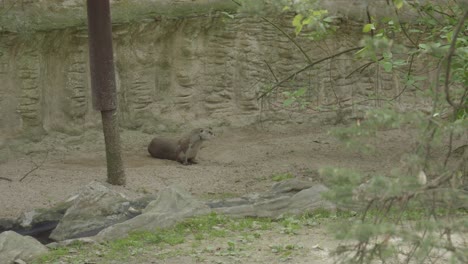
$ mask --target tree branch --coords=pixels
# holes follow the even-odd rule
[[[282,29],[268,19],[264,17],[262,17],[262,21],[263,20],[269,23],[277,29],[287,37],[300,51],[304,56],[307,59],[308,63],[312,63],[312,61],[311,59],[298,43]]]
[[[274,23],[268,19],[264,17],[262,17],[260,18],[270,24],[278,30],[290,40],[300,51],[304,56],[307,59],[308,63],[312,63],[312,61],[311,59],[298,43],[287,33],[282,29]],[[230,0],[236,4],[236,5],[240,6],[242,5],[238,2],[234,0]]]
[[[278,82],[278,79],[270,66],[266,60],[264,60],[264,61],[272,75],[276,82]]]
[[[20,182],[21,182],[29,175],[33,172],[38,169],[44,164],[47,159],[49,152],[50,151],[47,151],[45,156],[41,163],[39,164],[38,164],[33,161],[31,162],[36,166],[33,168],[24,175],[19,181]]]
[[[263,93],[257,98],[258,100],[262,98],[287,81],[291,79],[300,73],[310,68],[319,63],[327,60],[341,55],[349,52],[352,51],[358,50],[363,48],[363,46],[358,46],[360,47],[351,48],[346,50],[324,58],[315,61],[307,65],[301,69],[290,75],[284,79],[278,82],[274,85],[267,91]]]
[[[370,24],[372,24],[373,23],[372,18],[370,14],[369,7],[368,3],[366,6],[366,13],[369,25]],[[371,29],[371,37],[374,38],[374,29]]]
[[[372,61],[364,64],[360,66],[354,70],[345,77],[345,79],[349,78],[350,76],[359,71],[361,73],[368,67],[373,64],[384,59],[384,57],[379,58],[377,61]]]
[[[398,21],[399,24],[403,34],[404,34],[407,39],[411,42],[413,46],[417,48],[418,46],[418,44],[411,39],[409,35],[404,26],[405,25],[402,25],[400,21]],[[394,10],[397,17],[399,20],[399,15],[400,16],[397,8],[393,2],[393,4]]]
[[[452,58],[455,52],[455,47],[458,36],[465,21],[468,15],[468,10],[465,10],[463,16],[456,27],[452,37],[452,41],[446,58],[447,62],[446,65],[445,80],[444,84],[446,100],[454,109],[456,112],[460,107],[460,106],[453,102],[450,96],[449,83],[450,78],[451,64]]]

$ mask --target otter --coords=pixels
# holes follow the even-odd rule
[[[165,159],[177,161],[185,165],[196,164],[195,158],[203,142],[204,141],[212,139],[215,136],[211,128],[199,128],[193,130],[187,135],[177,140],[173,139],[164,138],[160,138],[156,137],[150,143],[148,147],[148,151],[152,157],[160,159]]]

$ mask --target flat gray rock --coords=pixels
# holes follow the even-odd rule
[[[111,225],[122,222],[130,218],[131,213],[129,212],[130,202],[121,194],[110,189],[98,182],[92,182],[80,190],[78,195],[71,207],[68,209],[56,228],[51,233],[50,238],[56,241],[60,241],[85,236],[91,236],[96,234],[101,230]]]
[[[98,233],[94,238],[97,241],[109,241],[127,236],[129,232],[140,231],[153,231],[159,228],[166,228],[172,226],[186,218],[198,215],[210,213],[209,207],[203,203],[195,199],[189,194],[177,188],[169,187],[160,191],[156,200],[151,202],[144,210],[142,214],[122,223],[116,224],[105,229]]]
[[[272,191],[267,195],[263,195],[258,199],[250,204],[245,204],[236,206],[218,207],[212,210],[218,213],[238,217],[244,217],[248,216],[253,217],[269,217],[273,218],[278,217],[284,214],[300,215],[306,212],[310,212],[320,208],[332,210],[336,209],[334,204],[322,198],[322,193],[329,189],[325,186],[320,184],[316,184],[300,191],[295,191],[301,188],[293,187],[299,182],[293,182],[292,184],[288,183],[280,185],[276,185],[277,192]]]
[[[12,231],[6,231],[0,234],[0,263],[5,264],[15,263],[15,261],[29,261],[39,256],[48,252],[47,248],[39,242],[33,238],[28,236],[22,236]]]
[[[309,181],[305,181],[296,179],[292,179],[288,180],[282,181],[276,183],[272,186],[271,191],[275,193],[288,193],[292,192],[296,193],[305,189],[307,189],[315,185],[314,184],[314,183]]]

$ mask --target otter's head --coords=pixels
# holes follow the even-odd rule
[[[211,128],[201,128],[200,127],[199,132],[200,139],[205,140],[209,140],[215,137],[215,135]]]

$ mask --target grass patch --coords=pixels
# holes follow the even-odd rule
[[[275,181],[276,182],[284,181],[285,180],[294,178],[294,176],[290,173],[283,173],[281,174],[276,174],[271,176],[271,180]]]
[[[69,247],[62,247],[54,249],[53,249],[47,254],[40,257],[37,261],[32,263],[49,263],[59,259],[64,256],[70,255],[69,254]]]
[[[289,245],[274,245],[270,246],[271,250],[273,253],[281,255],[282,258],[286,258],[292,255],[293,251],[303,248],[303,247],[297,245],[291,244],[287,244]]]
[[[238,219],[237,221],[231,221],[229,224],[229,229],[233,231],[257,230],[267,230],[271,228],[271,219],[263,218],[246,218],[242,219]]]
[[[310,221],[335,217],[334,213],[324,210],[318,210],[298,217],[290,216],[274,220],[267,218],[251,218],[235,219],[214,213],[185,220],[168,229],[160,229],[152,231],[143,231],[130,233],[128,237],[101,244],[86,244],[78,243],[52,250],[46,255],[32,263],[58,263],[62,262],[71,263],[112,263],[116,261],[121,261],[129,263],[139,263],[142,257],[155,257],[159,259],[164,259],[180,255],[192,255],[189,251],[171,247],[188,241],[194,250],[202,245],[201,241],[219,238],[228,238],[235,237],[239,239],[226,241],[222,249],[210,251],[214,254],[227,255],[231,256],[245,253],[251,248],[250,244],[261,238],[264,231],[279,229],[281,233],[293,235],[301,228],[309,226]],[[282,250],[281,256],[286,256],[296,248],[285,246]],[[194,255],[201,257],[202,252]],[[159,252],[156,256],[153,252]]]

